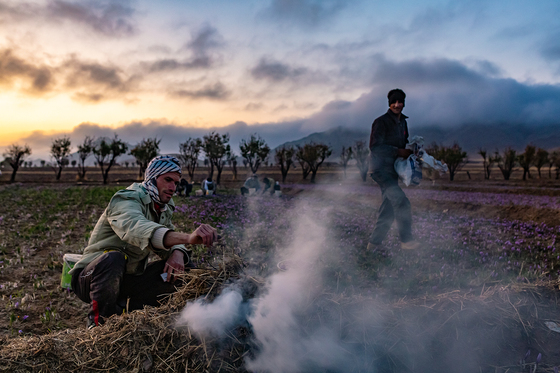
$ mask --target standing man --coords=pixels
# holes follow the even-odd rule
[[[146,305],[157,306],[161,296],[175,291],[175,275],[183,272],[185,267],[192,267],[189,256],[190,252],[184,244],[203,244],[210,246],[217,238],[216,229],[202,223],[192,234],[176,232],[171,220],[174,207],[172,197],[181,178],[181,167],[178,159],[171,156],[158,156],[150,161],[145,173],[145,180],[141,183],[135,183],[126,188],[115,193],[93,230],[88,245],[84,250],[83,257],[72,269],[72,289],[82,301],[92,304],[88,316],[88,327],[93,327],[103,322],[109,316],[128,310],[141,309]],[[148,257],[152,251],[162,259],[148,263]]]
[[[405,115],[401,113],[405,105],[405,93],[400,89],[392,89],[388,94],[389,110],[373,122],[369,145],[370,151],[370,167],[369,171],[372,178],[380,187],[382,192],[382,203],[379,209],[378,219],[373,232],[369,239],[367,251],[383,251],[381,245],[395,219],[396,218],[402,249],[415,249],[419,248],[419,243],[413,240],[411,229],[411,205],[405,194],[398,184],[398,175],[394,168],[394,162],[399,157],[406,159],[412,154],[411,150],[405,148],[408,141],[409,134]]]

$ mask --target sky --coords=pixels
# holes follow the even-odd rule
[[[232,149],[237,151],[240,140],[257,132],[271,147],[338,126],[369,131],[372,121],[387,110],[387,91],[398,86],[407,93],[405,110],[410,128],[432,125],[448,127],[472,124],[507,125],[511,123],[535,126],[556,124],[560,115],[560,4],[557,0],[527,1],[460,1],[290,0],[193,1],[189,0],[97,0],[0,0],[0,151],[12,144],[30,144],[34,157],[47,157],[53,139],[69,135],[75,150],[86,136],[115,136],[135,145],[145,138],[160,138],[162,152],[178,152],[178,144],[191,137],[200,137],[212,131],[230,134]]]

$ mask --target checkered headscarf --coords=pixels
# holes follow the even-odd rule
[[[154,202],[161,206],[165,205],[160,199],[159,193],[156,182],[156,178],[168,172],[178,172],[180,176],[182,173],[179,160],[175,157],[167,155],[161,155],[152,159],[146,168],[144,180],[142,184],[146,189]]]

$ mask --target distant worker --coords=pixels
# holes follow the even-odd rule
[[[193,187],[193,185],[183,178],[182,178],[177,186],[177,192],[178,196],[184,196],[188,197],[192,191]]]
[[[264,178],[263,181],[264,186],[262,194],[264,194],[268,191],[271,195],[274,194],[274,188],[273,190],[274,183],[274,179],[270,178],[266,177],[268,178]]]
[[[204,191],[204,195],[211,195],[215,194],[215,184],[210,177],[206,179],[205,179],[202,184],[202,190]]]
[[[274,188],[274,193],[276,196],[280,196],[282,192],[281,193],[281,188],[279,183],[280,182],[276,181],[273,188]]]
[[[399,178],[394,166],[394,162],[398,157],[407,159],[413,152],[406,148],[409,135],[406,118],[402,111],[405,105],[405,93],[399,89],[392,89],[388,94],[389,110],[384,114],[373,121],[369,144],[370,152],[370,162],[369,171],[372,178],[381,188],[382,196],[382,202],[379,209],[377,221],[373,232],[369,239],[367,250],[373,252],[383,252],[381,245],[395,219],[397,221],[398,229],[402,249],[416,249],[421,245],[413,239],[411,225],[412,225],[411,206],[408,199],[398,183]]]
[[[72,288],[77,297],[91,306],[88,315],[88,328],[101,324],[110,316],[128,310],[142,309],[146,305],[157,306],[164,295],[175,292],[177,275],[183,273],[186,268],[193,267],[189,257],[191,251],[184,245],[195,244],[212,245],[218,238],[216,229],[203,223],[190,234],[177,232],[171,221],[172,214],[175,207],[172,197],[181,176],[181,167],[178,159],[171,156],[157,156],[149,162],[143,183],[134,183],[128,187],[115,193],[94,228],[81,260],[77,262],[70,272]],[[157,254],[162,260],[148,261],[151,253]]]
[[[251,189],[253,189],[255,193],[259,191],[261,187],[256,174],[253,174],[251,177],[246,180],[244,184],[241,188],[241,194],[243,195],[247,194],[250,194]]]

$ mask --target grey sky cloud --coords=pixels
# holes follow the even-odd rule
[[[186,141],[190,137],[202,137],[210,132],[215,131],[221,134],[229,133],[232,150],[239,155],[239,145],[242,139],[248,139],[251,134],[257,133],[266,140],[269,146],[273,148],[285,142],[299,139],[309,133],[301,131],[301,121],[292,121],[282,122],[280,126],[275,123],[266,123],[250,125],[244,122],[236,122],[224,127],[203,128],[171,123],[164,120],[159,121],[131,122],[117,128],[90,123],[81,123],[70,132],[48,133],[36,131],[19,142],[29,144],[33,150],[34,158],[48,159],[49,149],[53,139],[62,136],[70,136],[74,151],[78,144],[82,143],[86,136],[101,137],[112,137],[116,134],[124,141],[132,145],[139,143],[142,139],[156,137],[161,140],[160,149],[163,154],[179,152],[179,143]]]
[[[128,1],[111,0],[107,1],[95,1],[79,2],[59,0],[51,0],[47,6],[47,13],[50,18],[57,19],[68,20],[77,23],[86,25],[97,32],[109,36],[120,37],[133,35],[136,31],[135,23],[133,18],[135,11],[130,5]]]
[[[535,126],[559,122],[560,108],[557,104],[560,100],[560,86],[540,84],[532,85],[518,82],[512,79],[497,78],[471,69],[456,61],[439,59],[430,61],[420,60],[412,60],[401,62],[384,61],[378,67],[375,74],[375,87],[368,93],[363,95],[353,102],[335,102],[325,105],[322,110],[303,121],[303,130],[315,130],[335,127],[341,125],[353,128],[368,129],[374,119],[388,109],[386,93],[391,89],[398,87],[408,93],[404,113],[410,116],[410,126],[439,126],[447,128],[468,124],[525,124]]]
[[[12,86],[18,80],[25,82],[24,91],[33,94],[42,94],[48,92],[53,86],[55,82],[51,67],[25,60],[17,55],[10,49],[6,49],[0,52],[0,84]]]
[[[294,68],[287,64],[266,58],[261,58],[258,64],[250,70],[251,74],[255,79],[262,80],[267,80],[275,82],[278,82],[286,80],[294,80],[300,78],[309,71],[305,68]]]
[[[283,21],[289,21],[295,24],[306,27],[311,27],[316,26],[330,20],[349,4],[347,1],[337,0],[272,0],[270,6],[264,10],[263,14],[268,18]]]
[[[109,99],[128,99],[121,94],[131,92],[142,79],[137,75],[128,76],[118,67],[111,65],[105,65],[95,62],[83,61],[73,58],[65,63],[62,69],[65,75],[65,88],[74,91],[72,98],[76,101],[93,104]]]
[[[548,35],[545,39],[540,50],[541,55],[548,61],[560,61],[560,42],[559,40],[560,36],[560,32],[557,32],[552,35]]]
[[[171,58],[167,59],[161,59],[148,64],[148,71],[153,72],[162,72],[178,70],[187,70],[205,68],[209,68],[212,64],[212,60],[207,56],[201,56],[188,60],[180,61],[180,60]]]
[[[245,110],[250,111],[256,111],[260,110],[264,108],[264,104],[260,102],[256,103],[254,102],[250,102],[245,106]]]
[[[208,99],[223,100],[230,96],[230,92],[225,85],[220,82],[218,82],[212,85],[208,85],[199,89],[189,90],[184,89],[180,90],[176,90],[172,92],[172,96],[181,98],[200,99],[206,98]]]
[[[219,58],[217,51],[225,45],[222,35],[218,31],[218,30],[210,25],[206,24],[200,28],[192,32],[192,37],[191,39],[178,54],[181,54],[182,51],[188,51],[191,55],[187,58],[173,57],[160,59],[153,62],[142,63],[146,66],[148,72],[163,72],[180,70],[207,69],[213,67]]]
[[[192,40],[186,44],[186,48],[192,50],[195,56],[204,56],[208,54],[210,50],[216,49],[222,47],[225,43],[221,35],[216,28],[208,24],[205,24],[199,29],[192,33]]]

